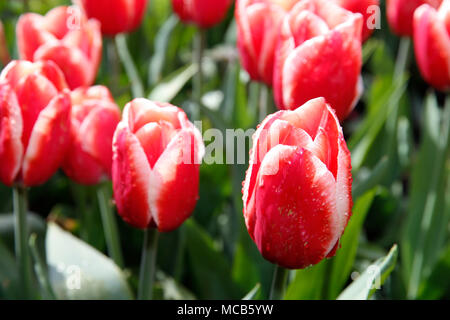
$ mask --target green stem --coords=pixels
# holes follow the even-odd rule
[[[106,38],[106,53],[107,59],[108,69],[111,68],[110,79],[110,86],[111,92],[115,95],[118,93],[120,84],[120,63],[116,45],[114,39],[110,38]]]
[[[176,255],[174,271],[174,279],[179,282],[181,279],[184,263],[184,254],[186,238],[186,228],[184,224],[179,227],[178,232],[178,245]]]
[[[402,77],[406,70],[408,64],[410,53],[411,39],[407,37],[402,37],[404,38],[401,38],[397,57],[395,67],[394,76],[394,80],[398,80]]]
[[[37,235],[33,233],[29,239],[29,244],[30,250],[32,254],[34,262],[34,267],[37,277],[40,286],[44,294],[44,299],[51,300],[56,300],[56,296],[53,290],[48,277],[47,267],[45,262],[42,258],[38,251],[37,245],[36,243]]]
[[[249,88],[249,105],[251,109],[252,116],[256,119],[258,117],[259,107],[260,96],[261,84],[257,82],[251,81]]]
[[[290,272],[286,269],[277,265],[276,264],[275,269],[269,299],[272,300],[282,300],[284,296],[286,287],[288,272]]]
[[[111,207],[110,202],[110,198],[108,195],[107,184],[99,186],[97,193],[99,204],[102,220],[104,232],[109,255],[120,268],[123,268],[123,260],[117,225],[116,219]]]
[[[197,64],[198,70],[193,80],[193,89],[194,101],[198,104],[199,108],[196,110],[194,119],[200,119],[200,107],[202,103],[201,98],[202,100],[203,72],[203,65],[202,65],[205,46],[206,38],[206,33],[204,29],[199,29],[195,37],[194,42],[194,52],[193,57],[194,61],[193,62],[195,66]]]
[[[124,34],[120,34],[115,37],[115,42],[117,47],[117,51],[121,60],[123,64],[128,77],[131,83],[133,97],[136,98],[140,97],[144,97],[144,87],[139,75],[138,71],[134,63],[131,55],[128,48],[125,35]]]
[[[25,187],[21,186],[14,186],[13,191],[14,217],[15,217],[14,227],[15,233],[15,245],[16,259],[18,260],[19,270],[21,278],[21,283],[25,298],[29,299],[32,298],[33,293],[32,284],[32,280],[31,261],[28,248],[28,240],[27,213],[28,210],[27,205],[27,196]]]
[[[259,98],[259,122],[261,122],[266,118],[268,113],[269,99],[270,99],[269,88],[264,84],[260,84]]]
[[[86,188],[79,185],[71,181],[70,184],[73,196],[76,201],[76,204],[79,217],[80,225],[80,233],[81,239],[90,244],[93,245],[93,242],[91,237],[92,221],[92,213],[88,209],[86,201]]]
[[[142,251],[140,271],[139,285],[138,290],[138,300],[148,300],[152,299],[153,287],[156,266],[157,250],[158,238],[159,234],[156,229],[147,229],[144,235],[144,239]]]

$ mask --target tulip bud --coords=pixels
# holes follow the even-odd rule
[[[59,66],[63,73],[70,88],[74,89],[81,86],[89,86],[94,83],[101,58],[102,52],[102,42],[99,22],[93,19],[87,20],[79,8],[74,6],[70,7],[61,6],[51,10],[44,16],[32,13],[25,14],[20,17],[17,26],[17,39],[19,52],[21,59],[32,61],[47,60],[51,60]]]
[[[284,267],[294,269],[303,268],[318,263],[323,259],[334,255],[341,237],[351,215],[352,203],[351,189],[352,185],[351,168],[351,158],[338,120],[333,111],[323,98],[317,98],[292,111],[280,111],[267,117],[258,128],[253,138],[253,148],[251,152],[249,166],[243,186],[244,219],[249,233],[265,259]]]
[[[295,5],[285,17],[282,24],[279,43],[276,52],[274,74],[274,94],[276,103],[279,109],[293,109],[313,98],[324,97],[335,110],[338,117],[341,121],[345,119],[357,103],[362,92],[362,81],[360,75],[362,63],[361,34],[363,20],[361,14],[354,14],[326,0],[302,0]]]
[[[144,16],[147,4],[147,0],[80,0],[79,2],[87,16],[87,17],[99,20],[101,24],[101,29],[103,34],[113,36],[120,33],[128,33],[139,27]]]
[[[40,185],[49,179],[58,169],[67,150],[70,138],[70,113],[71,107],[67,85],[59,68],[52,61],[32,63],[27,61],[11,61],[0,74],[0,161],[2,165],[0,171],[0,181],[9,186],[16,182],[21,182],[27,186]]]
[[[209,0],[172,0],[172,6],[174,11],[184,23],[193,23],[202,28],[209,28],[219,23],[224,19],[231,4],[231,0],[217,0],[213,1]]]
[[[252,79],[256,81],[262,81],[271,87],[273,79],[273,71],[275,50],[279,35],[280,26],[283,18],[287,12],[298,0],[236,0],[235,16],[237,24],[238,46],[242,66],[249,74]]]
[[[416,59],[421,73],[424,79],[435,88],[439,90],[446,90],[450,89],[450,0],[444,0],[438,10],[429,5],[422,5],[415,11],[414,20],[414,43]]]
[[[443,0],[387,0],[386,4],[387,16],[389,24],[391,28],[394,33],[400,36],[407,36],[409,37],[413,35],[413,20],[414,12],[417,8],[423,4],[427,4],[437,9],[442,1]]]
[[[345,9],[354,13],[361,13],[364,19],[364,23],[362,33],[362,41],[366,41],[374,31],[374,27],[370,25],[371,21],[368,21],[372,18],[377,20],[377,17],[373,17],[373,15],[379,13],[370,9],[374,6],[379,6],[379,0],[334,0],[338,5]]]
[[[173,230],[180,226],[191,214],[198,198],[199,176],[199,166],[204,153],[204,147],[201,135],[182,110],[169,104],[153,102],[145,99],[135,99],[126,105],[123,114],[123,118],[115,132],[113,142],[113,160],[112,173],[114,196],[119,214],[126,222],[135,227],[143,229],[150,227],[157,227],[159,231],[165,232]]]
[[[88,88],[79,88],[71,93],[72,108],[71,117],[71,146],[64,161],[62,167],[67,176],[79,184],[90,185],[96,184],[100,182],[105,178],[110,179],[111,175],[112,157],[112,139],[116,128],[121,116],[119,108],[115,103],[108,89],[103,86],[96,86]]]

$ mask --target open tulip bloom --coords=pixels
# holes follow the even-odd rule
[[[414,20],[414,45],[417,63],[424,79],[435,88],[444,91],[450,89],[450,0],[444,0],[438,10],[427,4],[422,5],[415,11]]]
[[[281,0],[277,1],[271,0],[237,0],[236,3],[235,15],[237,24],[237,43],[241,62],[243,67],[249,74],[252,79],[256,81],[261,81],[270,86],[272,85],[273,79],[273,69],[276,45],[279,37],[279,30],[283,19],[286,14],[298,0]]]
[[[118,107],[115,103],[108,89],[103,86],[86,87],[79,88],[71,92],[72,109],[71,116],[71,145],[63,163],[63,170],[71,179],[81,184],[88,185],[100,183],[103,179],[110,179],[111,175],[112,157],[112,140],[115,129],[120,120],[121,115]]]
[[[187,23],[193,23],[202,28],[209,28],[219,23],[224,19],[229,8],[232,3],[232,0],[213,0],[215,1],[207,0],[172,0],[172,6],[174,11],[179,17],[183,21]]]
[[[448,276],[449,247],[448,226],[449,219],[450,89],[450,0],[122,0],[56,0],[18,4],[7,0],[0,5],[0,185],[0,211],[0,228],[0,299],[142,299],[234,299],[253,300],[364,299],[420,299],[449,298],[448,285],[435,282]],[[273,313],[263,306],[233,303],[221,307],[222,314],[259,315]],[[178,316],[214,317],[214,307],[191,307],[186,303],[176,311]],[[377,291],[393,270],[390,290]],[[273,267],[272,285],[266,280]],[[45,241],[45,257],[40,243]],[[134,255],[141,248],[141,258]]]
[[[243,188],[244,215],[248,232],[262,254],[266,259],[283,267],[295,269],[307,267],[335,254],[341,237],[351,215],[352,205],[351,187],[352,183],[350,153],[347,148],[339,122],[332,108],[321,97],[310,101],[293,111],[280,111],[267,117],[258,128],[253,139],[253,147],[250,157],[250,161]]]
[[[379,7],[379,0],[332,0],[337,4],[343,8],[350,11],[354,13],[359,13],[363,15],[364,19],[363,29],[362,34],[362,40],[366,41],[374,31],[374,21],[370,20],[378,17],[372,16],[380,11],[376,10],[373,10],[375,6]]]
[[[92,85],[95,79],[100,62],[102,53],[102,41],[101,37],[100,24],[97,20],[93,19],[88,20],[79,8],[75,6],[70,7],[63,6],[52,9],[44,16],[32,13],[28,13],[21,16],[17,24],[17,32],[18,46],[21,59],[32,61],[45,60],[50,60],[56,63],[63,72],[70,89],[74,89],[81,86],[88,86]]]
[[[295,108],[316,97],[324,97],[334,109],[340,121],[344,120],[356,105],[362,93],[362,82],[360,74],[362,63],[361,36],[363,20],[361,15],[350,12],[327,0],[300,0],[284,18],[275,58],[274,81],[274,93],[276,105],[281,109]]]
[[[87,17],[97,19],[101,24],[101,29],[103,34],[113,36],[120,33],[130,32],[137,28],[141,23],[145,13],[148,0],[79,0],[77,2],[83,9]]]
[[[424,4],[427,4],[437,9],[442,1],[443,0],[387,0],[386,5],[387,9],[387,16],[390,28],[396,34],[400,36],[411,37],[413,34],[413,19],[415,10],[420,6]]]
[[[0,128],[0,157],[2,165],[0,167],[0,176],[1,182],[9,186],[16,182],[29,186],[39,185],[47,181],[59,168],[68,149],[70,138],[70,115],[71,105],[66,83],[63,74],[53,62],[41,62],[33,63],[26,61],[13,61],[0,73],[0,113],[2,117],[2,124]]]
[[[113,166],[112,170],[114,195],[119,213],[124,220],[133,226],[143,229],[155,227],[160,231],[166,232],[176,229],[190,216],[198,199],[199,169],[204,152],[204,147],[201,135],[197,128],[189,121],[183,110],[166,103],[158,103],[143,99],[135,99],[124,107],[123,118],[116,130],[113,142]]]

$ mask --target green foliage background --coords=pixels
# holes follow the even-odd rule
[[[344,124],[345,135],[352,154],[354,207],[353,216],[342,240],[342,246],[335,257],[312,267],[290,273],[285,299],[369,299],[450,299],[450,166],[449,147],[450,125],[450,100],[429,88],[422,80],[415,64],[411,44],[405,70],[396,69],[400,40],[391,33],[383,15],[382,26],[363,47],[364,60],[363,75],[365,92],[354,113]],[[159,246],[157,279],[155,294],[157,298],[174,299],[263,299],[268,297],[274,267],[262,258],[247,233],[242,216],[241,186],[247,165],[203,164],[201,168],[200,199],[192,218],[176,231],[162,235]],[[106,252],[95,188],[77,186],[59,171],[47,184],[30,190],[30,226],[37,236],[39,254],[47,255],[51,283],[58,298],[132,298],[136,290],[141,246],[143,234],[118,220],[126,268],[121,271],[97,252]],[[198,67],[191,63],[195,27],[183,25],[172,13],[169,0],[151,0],[146,17],[140,29],[125,38],[147,96],[155,100],[168,101],[183,108],[192,117],[192,78]],[[208,31],[206,57],[203,67],[205,72],[203,118],[203,128],[252,128],[258,124],[258,85],[250,82],[245,72],[241,70],[236,50],[236,32],[232,9],[226,21]],[[0,298],[12,299],[21,297],[14,257],[11,190],[0,185],[0,239]],[[109,86],[118,104],[123,107],[139,89],[132,85],[123,67],[116,60],[118,56],[114,40],[105,38],[103,59],[96,83]],[[13,58],[18,58],[14,30],[19,15],[27,11],[44,14],[53,7],[70,2],[59,0],[0,1],[0,17],[5,27],[8,44]],[[83,281],[83,290],[74,293],[63,291],[61,284],[67,279],[54,268],[53,262],[80,259],[88,255],[93,262],[82,272],[84,277],[101,277],[98,281]],[[368,266],[378,264],[383,287],[379,290],[372,290],[363,284],[376,281]],[[77,240],[55,225],[46,221],[56,222],[84,242]],[[362,275],[352,283],[355,272]],[[95,265],[106,273],[101,276]]]

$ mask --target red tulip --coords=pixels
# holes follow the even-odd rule
[[[438,8],[442,0],[387,0],[386,4],[387,8],[387,16],[389,24],[393,32],[400,36],[412,36],[413,32],[413,20],[414,12],[417,8],[423,4],[428,4],[434,8]]]
[[[242,66],[249,74],[252,79],[256,81],[262,81],[271,87],[273,79],[273,69],[276,44],[279,36],[279,31],[282,20],[287,12],[298,0],[237,0],[235,12],[238,34],[238,47]]]
[[[200,133],[188,119],[185,113],[180,109],[169,104],[152,102],[145,99],[135,99],[124,107],[123,118],[116,130],[113,141],[113,162],[112,171],[114,195],[118,211],[125,221],[135,227],[143,229],[150,227],[157,227],[159,231],[171,231],[180,226],[191,214],[198,198],[199,174],[199,166],[204,153],[204,146]]]
[[[207,0],[172,0],[173,11],[178,15],[181,20],[187,23],[193,23],[203,28],[209,28],[219,23],[224,19],[231,4],[231,0],[213,0],[215,1]]]
[[[360,76],[362,63],[361,34],[363,20],[361,14],[354,14],[326,0],[302,0],[293,7],[283,20],[280,37],[276,53],[274,73],[274,93],[277,106],[281,109],[294,109],[311,99],[323,96],[332,105],[341,121],[349,114],[356,104],[362,92],[362,82]]]
[[[147,0],[80,0],[80,4],[89,18],[97,18],[101,23],[101,29],[103,34],[110,35],[115,35],[121,33],[128,33],[139,27],[144,16],[147,4]]]
[[[70,138],[70,114],[71,106],[66,82],[62,73],[53,62],[41,62],[33,63],[26,61],[11,61],[0,74],[0,163],[0,181],[9,186],[16,182],[22,182],[27,186],[40,185],[49,179],[58,169],[67,150]]]
[[[438,10],[427,4],[421,6],[415,11],[414,20],[414,39],[415,53],[418,65],[422,75],[426,81],[439,90],[446,90],[450,89],[450,0],[444,0]]]
[[[362,14],[364,18],[364,22],[362,34],[362,40],[364,41],[368,39],[375,29],[369,27],[369,23],[371,23],[370,19],[373,17],[371,16],[377,13],[371,10],[371,6],[379,6],[379,0],[333,0],[343,8],[350,11],[354,13],[358,13]]]
[[[103,86],[95,86],[88,88],[79,88],[71,93],[72,108],[71,117],[71,132],[72,142],[62,167],[67,176],[78,183],[86,185],[98,184],[102,179],[111,177],[112,155],[112,139],[116,128],[121,116],[119,108],[115,103],[108,89]]]
[[[32,13],[28,13],[21,16],[17,25],[17,38],[19,51],[21,59],[32,61],[45,60],[50,60],[56,63],[63,72],[70,88],[74,89],[81,86],[91,86],[95,80],[102,53],[102,42],[99,22],[93,19],[87,20],[86,18],[77,7],[68,7],[62,6],[51,10],[44,16]]]
[[[317,98],[308,102],[294,111],[280,111],[267,117],[259,127],[253,139],[253,149],[250,155],[250,162],[243,187],[244,216],[248,232],[265,259],[284,267],[294,269],[307,267],[335,254],[340,239],[351,215],[352,204],[351,189],[352,184],[350,155],[339,122],[333,111],[323,98]]]

